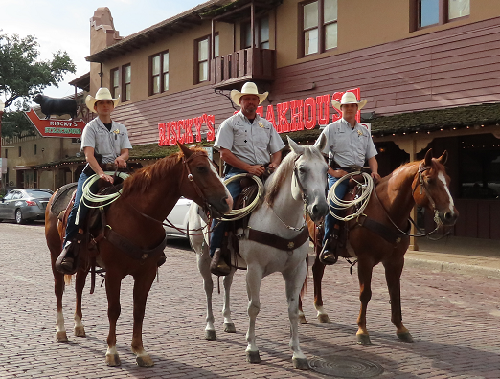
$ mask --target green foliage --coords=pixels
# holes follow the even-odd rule
[[[26,116],[23,111],[29,111],[30,107],[28,102],[18,100],[12,105],[15,107],[15,111],[5,112],[1,120],[2,124],[2,128],[1,132],[3,137],[24,137],[37,134],[33,126]]]
[[[62,79],[67,72],[76,73],[76,67],[66,52],[59,51],[53,54],[53,59],[44,61],[39,60],[38,44],[35,37],[30,35],[24,38],[20,38],[18,34],[0,34],[0,92],[6,100],[5,103],[7,108],[17,99],[23,98],[25,100],[29,99],[50,85],[57,85]]]

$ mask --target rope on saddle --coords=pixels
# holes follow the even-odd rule
[[[227,185],[232,182],[239,179],[244,177],[248,177],[255,181],[258,187],[258,192],[254,200],[247,206],[241,209],[231,211],[225,214],[225,217],[218,218],[218,220],[225,221],[235,221],[240,219],[246,216],[252,212],[258,205],[264,189],[263,184],[261,180],[258,176],[253,175],[249,175],[245,173],[241,173],[234,176],[224,181],[224,185]]]
[[[345,217],[339,216],[333,213],[330,205],[330,214],[337,219],[343,221],[349,221],[355,218],[362,213],[368,204],[371,194],[374,188],[374,181],[370,174],[360,171],[355,171],[347,174],[334,183],[334,184],[330,189],[328,195],[328,199],[331,204],[334,204],[334,208],[338,210],[343,211],[355,206],[358,207],[356,211]],[[358,175],[362,176],[363,182],[356,181],[357,185],[361,187],[361,194],[352,201],[346,201],[337,197],[335,193],[335,190],[340,183],[346,180],[348,180]]]
[[[92,185],[97,182],[100,178],[96,173],[87,179],[84,183],[82,190],[82,197],[81,201],[84,202],[85,206],[89,208],[101,208],[105,207],[109,205],[120,197],[122,193],[122,189],[114,193],[108,194],[102,194],[92,193],[91,188]],[[123,172],[116,172],[105,171],[105,174],[111,175],[115,174],[116,176],[125,179],[130,175]],[[91,203],[98,203],[97,207],[91,204]]]

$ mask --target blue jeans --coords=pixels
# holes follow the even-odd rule
[[[214,220],[212,224],[212,230],[210,244],[210,256],[213,257],[216,249],[221,247],[222,242],[226,228],[226,226],[231,222],[223,222],[218,220]],[[240,194],[241,190],[239,180],[235,180],[226,186],[234,200]],[[247,171],[233,167],[229,171],[225,176],[224,181],[238,174],[243,173],[247,173]]]
[[[340,221],[334,217],[328,211],[328,213],[325,219],[325,232],[323,240],[323,246],[327,240],[331,233],[331,231]],[[349,188],[349,181],[345,180],[336,187],[335,192],[336,198],[343,199]],[[328,175],[329,189],[341,178],[336,178]],[[333,203],[330,202],[330,210],[335,214],[340,216],[340,209],[336,208]]]
[[[84,182],[90,177],[83,172],[79,176],[78,185],[74,205],[68,217],[64,240],[63,247],[67,241],[73,239],[77,234],[79,229],[79,225],[75,225],[76,217],[80,203],[82,195]],[[79,219],[81,225],[88,211],[88,208],[82,203],[80,210],[80,214]]]

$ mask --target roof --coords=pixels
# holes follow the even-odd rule
[[[395,133],[399,134],[413,132],[421,132],[434,131],[443,128],[457,128],[496,124],[500,123],[500,103],[485,103],[483,104],[448,108],[405,113],[388,116],[376,117],[371,121],[372,125],[372,134],[375,136],[381,136]]]
[[[95,54],[85,57],[86,60],[92,62],[101,62],[111,57],[127,52],[131,49],[141,48],[150,43],[154,42],[160,38],[183,31],[190,28],[194,25],[198,25],[202,23],[199,13],[207,12],[213,9],[217,9],[224,5],[234,2],[234,0],[210,0],[195,7],[190,10],[180,13],[174,16],[149,27],[137,33],[134,33],[125,37],[114,44],[102,50]]]
[[[203,19],[209,19],[216,18],[220,21],[227,22],[233,22],[238,19],[247,15],[250,3],[253,2],[257,12],[260,10],[265,11],[273,8],[282,3],[283,0],[210,0],[195,7],[190,10],[180,13],[172,17],[138,32],[125,37],[114,44],[92,55],[85,58],[89,62],[101,62],[112,57],[130,52],[131,49],[139,49],[157,40],[166,36],[181,32],[196,25],[200,25]],[[225,13],[228,17],[222,17]]]
[[[90,88],[90,72],[87,72],[87,73],[79,77],[74,79],[67,84],[69,84],[77,87],[84,91],[89,92]]]

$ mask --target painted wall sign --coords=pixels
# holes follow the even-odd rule
[[[26,115],[33,124],[42,137],[74,138],[80,138],[83,129],[86,123],[81,120],[79,121],[71,120],[58,120],[50,119],[42,120],[38,117],[33,109],[25,113]]]
[[[263,107],[259,106],[256,113],[273,124],[278,133],[284,133],[298,131],[306,129],[312,129],[317,125],[326,125],[332,122],[338,121],[342,118],[341,111],[331,105],[331,100],[340,101],[344,92],[336,92],[332,95],[328,94],[309,98],[302,100],[295,100],[279,103],[274,106],[271,104],[267,105],[265,117]],[[215,116],[205,114],[200,117],[186,120],[180,120],[175,122],[163,123],[158,123],[159,135],[159,145],[174,145],[177,141],[181,143],[188,143],[201,142],[201,125],[206,124],[208,129],[206,140],[212,142],[215,138]],[[355,88],[345,92],[352,92],[359,101],[360,98],[360,88]],[[360,110],[356,115],[356,121],[360,123]],[[196,142],[193,134],[193,126],[196,131]],[[330,112],[332,107],[333,112]]]

